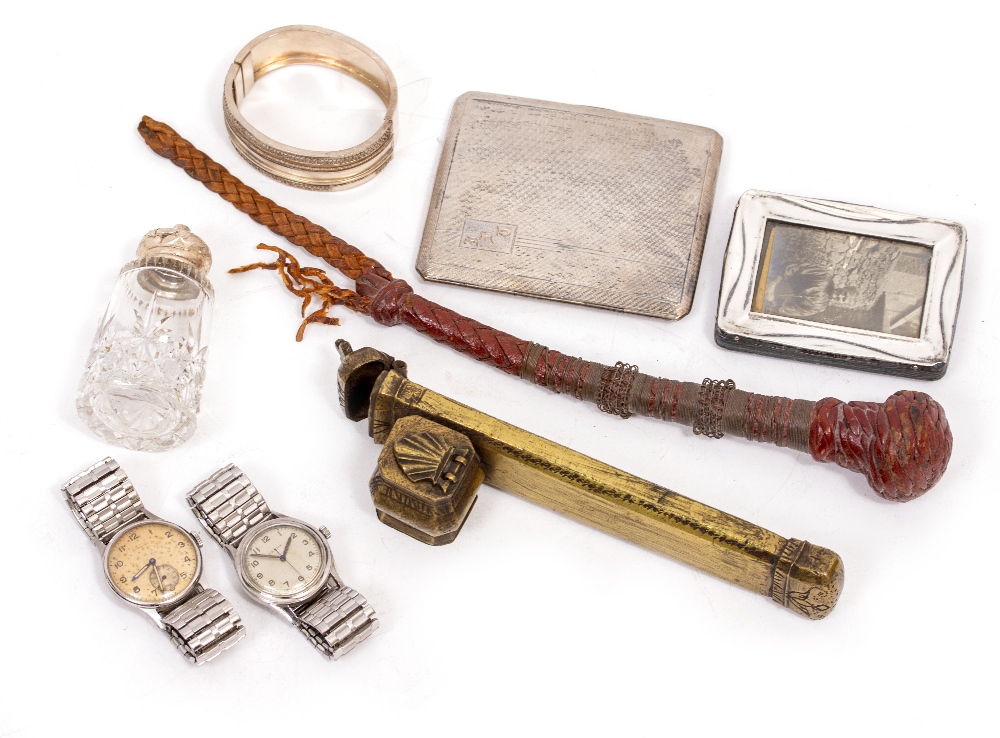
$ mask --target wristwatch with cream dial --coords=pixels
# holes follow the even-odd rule
[[[107,458],[70,479],[62,488],[71,509],[85,531],[103,552],[105,576],[113,591],[126,602],[143,610],[167,633],[187,659],[200,666],[243,639],[245,632],[241,619],[227,600],[214,590],[203,588],[199,583],[202,567],[199,538],[178,526],[163,520],[145,509],[131,482],[113,459]]]
[[[236,466],[228,465],[191,490],[187,497],[189,505],[211,536],[222,545],[233,560],[244,588],[258,601],[276,610],[289,620],[327,657],[337,659],[373,633],[379,624],[365,598],[340,581],[327,540],[331,535],[325,527],[316,528],[299,520],[273,512],[247,476]]]

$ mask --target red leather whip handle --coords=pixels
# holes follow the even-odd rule
[[[404,323],[436,340],[510,374],[519,375],[525,349],[529,342],[485,325],[417,295],[404,280],[396,279],[391,282],[367,271],[357,282],[358,293],[371,298],[371,317],[381,324],[389,326]]]
[[[953,437],[943,408],[927,394],[900,390],[883,403],[845,402],[829,397],[813,405],[808,426],[797,433],[792,400],[755,395],[735,396],[739,432],[750,440],[770,442],[780,446],[790,445],[789,436],[808,436],[808,449],[816,461],[830,462],[864,475],[872,489],[885,499],[906,502],[924,494],[942,477],[950,458]],[[415,294],[404,280],[386,281],[368,274],[358,281],[359,292],[372,296],[372,318],[384,325],[406,324],[435,339],[511,374],[520,375],[529,342],[493,329]],[[635,412],[690,424],[694,413],[684,416],[684,384],[657,378],[652,381],[649,392],[640,392],[629,406]],[[582,386],[582,381],[570,381],[568,375],[574,359],[552,351],[540,352],[537,366],[552,368],[555,380],[545,381],[546,371],[532,372],[532,380],[555,391],[575,394],[581,399],[592,400],[583,393],[573,393],[573,388]],[[682,398],[680,403],[668,401],[670,395]],[[760,408],[767,408],[766,418],[761,418]]]

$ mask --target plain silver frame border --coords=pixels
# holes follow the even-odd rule
[[[947,365],[959,309],[965,261],[966,232],[963,226],[954,222],[909,215],[867,206],[748,190],[739,199],[724,260],[716,327],[731,335],[764,341],[784,347],[919,366]],[[912,338],[751,312],[751,306],[763,243],[764,230],[769,219],[788,223],[909,242],[929,247],[932,251],[920,338]]]

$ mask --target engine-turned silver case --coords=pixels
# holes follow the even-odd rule
[[[470,91],[456,101],[444,143],[416,268],[426,279],[676,320],[689,313],[697,281],[722,150],[722,138],[712,129],[602,109]]]

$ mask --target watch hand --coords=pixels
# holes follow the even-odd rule
[[[160,575],[154,559],[150,559],[150,564],[153,568],[153,572],[156,577],[156,583],[155,588],[160,590],[163,595],[162,583],[164,578]]]
[[[302,576],[298,569],[294,566],[290,560],[285,559],[285,562],[288,563],[299,576]]]
[[[287,540],[281,555],[281,560],[285,560],[288,551],[293,538],[294,534],[290,534]]]
[[[293,564],[282,554],[278,558],[283,561],[287,563],[295,570],[297,574],[301,575]],[[277,552],[277,548],[274,549],[274,551]]]
[[[136,581],[137,578],[148,568],[152,565],[155,565],[155,558],[150,558],[147,564],[142,567],[131,579],[132,582]]]
[[[252,556],[259,558],[270,558],[281,559],[281,555],[273,555],[265,554],[251,553],[251,557]]]

